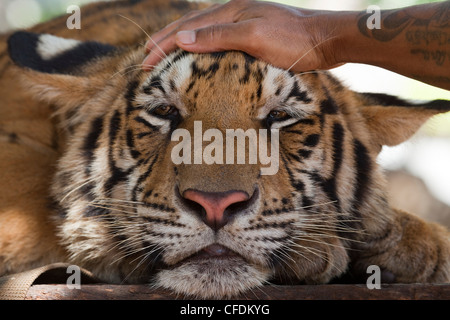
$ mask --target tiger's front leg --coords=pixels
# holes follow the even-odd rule
[[[383,233],[371,236],[355,250],[352,266],[353,271],[360,274],[365,273],[369,265],[377,265],[381,269],[393,274],[396,283],[450,283],[450,233],[446,228],[437,224],[427,222],[415,216],[399,210],[393,209],[394,218],[392,223],[386,223]]]

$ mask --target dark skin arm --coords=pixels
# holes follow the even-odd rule
[[[426,83],[449,90],[450,86],[450,1],[415,6],[399,9],[382,11],[381,18],[381,29],[369,30],[365,25],[368,14],[361,12],[351,24],[353,28],[347,28],[347,35],[342,35],[339,45],[341,49],[338,58],[341,61],[363,63],[378,66]],[[357,37],[356,44],[352,47],[349,38],[352,34]]]
[[[295,72],[324,69],[330,69],[348,62],[369,64],[387,69],[417,80],[439,87],[450,90],[450,1],[438,2],[391,10],[381,10],[380,29],[369,29],[366,24],[374,13],[351,11],[338,12],[334,11],[308,10],[274,3],[247,0],[234,0],[222,5],[215,5],[203,11],[193,12],[174,22],[152,36],[153,41],[147,43],[149,55],[144,62],[144,68],[148,70],[159,62],[163,56],[162,51],[166,54],[179,47],[188,51],[202,53],[229,50],[240,50],[283,69],[289,69]]]

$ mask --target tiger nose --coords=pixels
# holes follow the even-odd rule
[[[212,192],[205,192],[197,190],[189,189],[183,193],[183,197],[198,204],[202,207],[201,217],[205,223],[214,230],[217,231],[228,223],[235,210],[225,210],[231,206],[231,205],[239,203],[244,203],[249,200],[249,196],[246,192],[242,191]]]

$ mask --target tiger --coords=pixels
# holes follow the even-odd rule
[[[67,30],[64,17],[1,37],[0,52],[0,108],[0,173],[0,275],[11,274],[59,261],[86,268],[104,283],[139,283],[171,291],[178,296],[206,299],[233,298],[269,284],[327,284],[349,278],[358,282],[366,276],[368,267],[375,265],[381,270],[384,282],[409,283],[448,283],[450,279],[450,235],[447,228],[389,206],[385,175],[375,160],[382,147],[397,145],[410,137],[433,115],[450,111],[450,102],[442,100],[411,102],[391,95],[351,91],[328,71],[296,73],[278,68],[239,51],[230,51],[199,54],[178,50],[168,55],[150,71],[143,70],[146,36],[188,12],[206,7],[203,3],[155,0],[128,0],[106,3],[96,3],[82,8],[82,30]],[[194,141],[185,142],[184,147],[197,143],[201,151],[212,146],[213,135],[205,138],[207,132],[226,133],[229,129],[267,133],[267,139],[258,143],[270,150],[277,143],[277,171],[262,175],[268,164],[263,161],[237,163],[198,161],[174,163],[173,154],[182,141],[173,134],[179,130],[189,133]],[[249,138],[244,136],[245,161],[251,157]],[[196,140],[194,132],[199,122],[204,140]],[[216,140],[214,146],[225,146],[225,142]]]

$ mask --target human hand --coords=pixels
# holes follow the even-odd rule
[[[191,52],[203,53],[230,50],[239,50],[278,67],[298,72],[321,69],[329,69],[339,65],[334,56],[333,41],[336,37],[333,35],[334,27],[329,23],[330,12],[309,10],[267,2],[261,2],[249,0],[234,0],[222,5],[214,5],[207,9],[190,13],[153,35],[151,40],[147,42],[146,47],[149,53],[143,63],[145,70],[151,70],[164,56],[178,47]]]

